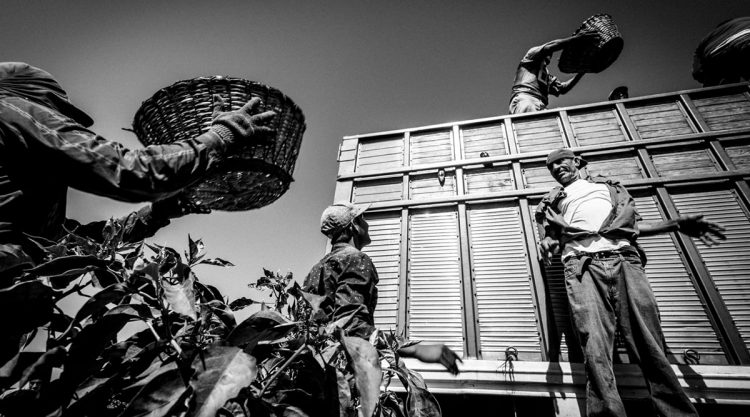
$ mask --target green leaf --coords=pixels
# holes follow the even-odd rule
[[[374,346],[367,341],[358,337],[352,337],[344,336],[341,330],[340,337],[345,350],[350,358],[350,363],[354,371],[356,384],[361,396],[362,415],[365,417],[371,417],[377,406],[380,393],[380,385],[382,373],[378,358],[378,353]]]
[[[213,417],[216,413],[228,400],[237,396],[241,389],[247,386],[257,377],[257,364],[255,359],[238,348],[226,346],[214,345],[204,354],[199,356],[193,363],[193,367],[198,369],[198,373],[192,378],[190,383],[194,390],[195,394],[196,411],[193,415],[197,417]]]
[[[117,315],[128,316],[134,319],[140,319],[146,321],[154,318],[151,309],[147,305],[143,304],[123,304],[112,308],[105,313],[105,316]]]
[[[187,279],[177,284],[171,284],[165,281],[161,282],[164,290],[164,297],[174,311],[180,314],[190,317],[194,320],[197,320],[197,315],[195,305],[194,276],[189,273]]]
[[[410,383],[408,388],[407,405],[407,413],[409,417],[441,417],[441,412],[439,404],[433,395],[427,390]]]
[[[251,299],[244,297],[239,298],[233,301],[229,304],[229,308],[233,311],[237,311],[245,308],[246,307],[257,303],[257,302]]]
[[[204,250],[205,246],[202,239],[198,239],[194,242],[188,234],[189,251],[188,262],[191,263],[197,258],[200,253]]]
[[[23,373],[18,385],[22,387],[30,380],[47,373],[54,367],[58,367],[62,365],[67,355],[67,351],[62,347],[56,347],[42,354],[42,356],[37,359],[37,361],[27,368]]]
[[[124,297],[130,293],[128,288],[125,284],[119,283],[111,285],[95,294],[90,298],[86,302],[79,310],[68,328],[58,339],[61,341],[71,336],[74,327],[85,319],[93,315],[97,315],[106,311],[108,303],[119,304]]]
[[[219,258],[210,258],[208,259],[204,259],[199,261],[198,264],[205,264],[218,266],[227,267],[235,266],[234,264],[226,260]]]
[[[95,256],[87,256],[71,255],[56,258],[41,264],[27,271],[28,272],[37,276],[51,276],[60,275],[68,271],[79,269],[94,268],[106,268],[108,262]]]
[[[3,333],[27,333],[51,320],[53,312],[53,290],[38,280],[19,282],[8,288],[0,289],[0,317],[3,317]]]
[[[272,310],[264,310],[255,313],[238,325],[227,337],[226,342],[230,345],[244,348],[245,352],[251,353],[257,344],[261,341],[276,340],[285,336],[296,327],[296,323],[291,323],[278,313]]]
[[[144,385],[134,397],[120,416],[121,417],[161,417],[167,415],[172,408],[178,403],[183,396],[189,394],[188,390],[189,386],[185,384],[180,371],[175,364],[170,364],[161,368],[145,380],[140,382]]]

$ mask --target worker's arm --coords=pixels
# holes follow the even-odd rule
[[[550,87],[550,93],[556,95],[565,94],[573,88],[580,80],[583,77],[584,73],[579,73],[567,81],[561,82],[556,79],[553,82]]]
[[[650,236],[678,231],[688,236],[698,238],[705,244],[709,246],[719,243],[719,240],[726,240],[724,233],[725,229],[721,226],[713,222],[703,219],[703,215],[689,215],[681,216],[676,219],[669,220],[652,223],[638,222],[639,236]]]
[[[34,104],[20,98],[9,97],[0,101],[0,118],[10,137],[14,138],[14,150],[19,158],[27,158],[26,162],[36,164],[40,177],[59,180],[74,188],[87,192],[129,202],[152,201],[168,197],[204,178],[218,163],[228,148],[240,142],[250,143],[262,140],[272,132],[266,125],[276,113],[268,112],[257,114],[258,99],[252,99],[241,111],[219,113],[209,131],[195,138],[166,145],[154,145],[135,150],[128,149],[119,143],[107,140],[68,118],[46,107]]]
[[[540,52],[542,56],[550,55],[558,51],[563,49],[571,43],[578,40],[590,39],[594,40],[599,38],[601,36],[595,31],[582,31],[572,36],[565,38],[557,39],[553,40],[541,45]]]

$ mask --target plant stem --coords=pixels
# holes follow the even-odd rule
[[[272,375],[264,385],[259,394],[258,393],[258,398],[262,398],[263,395],[270,386],[273,381],[288,367],[295,358],[301,354],[303,350],[307,348],[307,345],[303,344],[303,345],[299,347],[291,357],[281,366],[277,372]]]

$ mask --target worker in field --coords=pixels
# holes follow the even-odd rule
[[[722,22],[718,26],[702,39],[695,51],[692,74],[694,79],[706,86],[711,86],[746,81],[750,81],[750,17],[739,17]]]
[[[207,132],[189,141],[130,150],[117,143],[108,140],[87,129],[94,123],[89,116],[70,102],[65,91],[48,72],[23,63],[0,63],[0,287],[10,285],[20,272],[36,264],[41,257],[30,235],[54,240],[63,236],[66,230],[101,238],[103,222],[83,226],[66,218],[66,195],[69,187],[126,202],[158,201],[153,205],[123,219],[132,240],[139,240],[152,234],[172,218],[204,210],[193,205],[178,193],[200,180],[215,169],[222,156],[240,144],[263,140],[273,133],[267,124],[275,116],[273,112],[257,113],[258,98],[251,100],[241,110],[232,112],[216,112],[213,124]]]
[[[578,73],[572,78],[564,82],[549,73],[548,69],[553,53],[561,50],[575,41],[590,38],[598,38],[600,35],[594,31],[583,31],[577,34],[567,38],[553,40],[542,45],[529,49],[518,66],[513,84],[509,108],[510,114],[515,114],[539,111],[547,108],[549,95],[559,96],[568,92],[583,78],[583,73]]]
[[[328,321],[335,321],[353,314],[344,330],[351,336],[356,336],[367,339],[376,331],[373,314],[377,306],[378,291],[377,287],[378,275],[372,259],[360,249],[371,243],[368,224],[364,217],[364,212],[370,205],[357,205],[347,202],[342,202],[330,206],[324,210],[321,219],[321,232],[331,239],[332,250],[312,267],[303,284],[303,291],[326,297],[321,306]],[[397,352],[404,357],[413,357],[427,363],[440,363],[453,374],[459,373],[457,363],[462,361],[457,354],[443,344],[428,344],[418,343],[401,349]]]
[[[625,410],[617,390],[612,365],[612,356],[616,331],[620,332],[632,361],[640,365],[656,412],[663,416],[697,416],[695,409],[683,391],[665,355],[666,347],[656,302],[644,271],[645,258],[637,245],[637,237],[678,231],[712,245],[725,238],[722,227],[704,219],[702,215],[691,215],[651,224],[641,223],[633,199],[625,188],[617,182],[601,177],[581,179],[578,170],[586,165],[586,161],[567,149],[560,149],[549,153],[546,163],[551,174],[560,185],[545,195],[536,210],[535,218],[545,229],[539,246],[540,258],[549,264],[552,253],[560,252],[564,266],[566,287],[573,324],[583,351],[587,380],[587,416],[626,416]]]

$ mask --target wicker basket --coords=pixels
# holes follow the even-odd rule
[[[598,73],[609,67],[618,57],[623,48],[624,42],[617,27],[614,23],[611,16],[607,14],[597,14],[585,20],[575,34],[585,31],[596,31],[600,36],[599,42],[584,40],[574,42],[563,50],[559,59],[558,66],[561,71],[568,73]]]
[[[214,94],[220,94],[227,104],[225,110],[238,110],[253,97],[261,97],[260,111],[273,110],[277,114],[271,125],[276,131],[275,138],[265,145],[247,145],[225,159],[219,172],[187,190],[195,204],[217,210],[238,211],[260,208],[275,201],[288,190],[306,125],[303,113],[292,100],[274,88],[255,82],[232,77],[212,76],[180,81],[158,91],[141,105],[134,118],[133,129],[139,139],[144,145],[163,144],[195,138],[210,128],[212,120]]]

